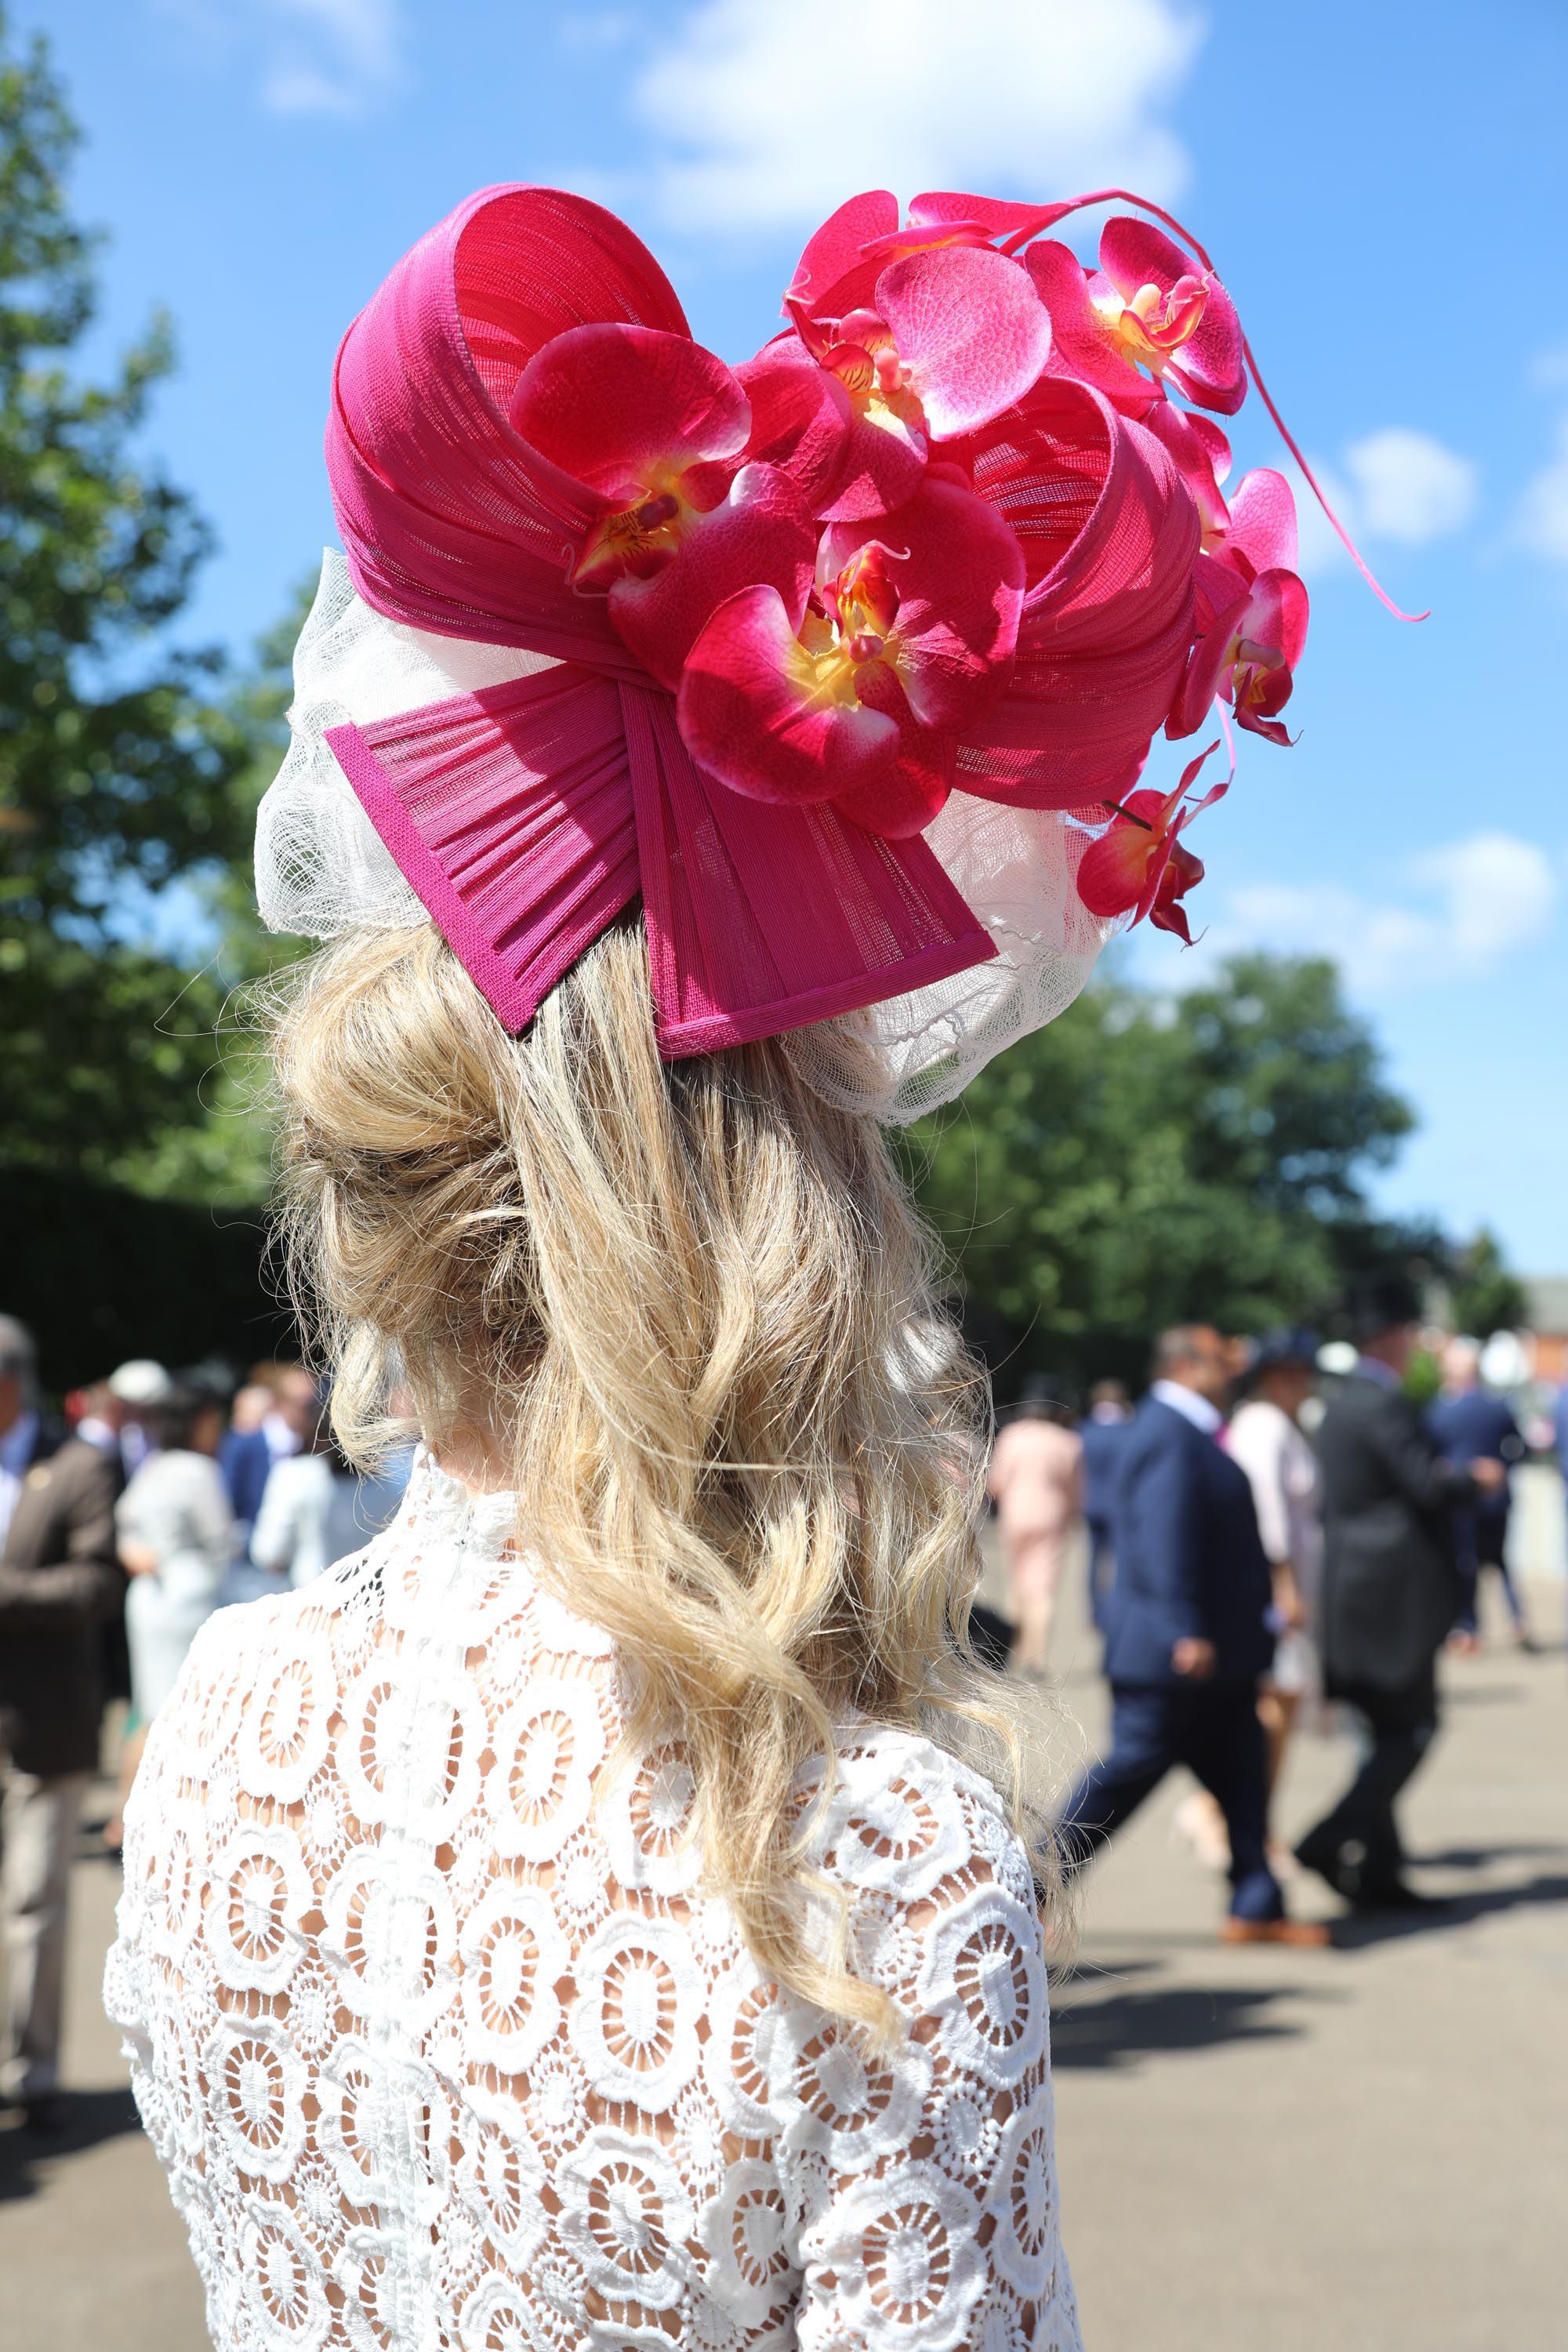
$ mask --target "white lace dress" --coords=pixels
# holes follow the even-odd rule
[[[854,1894],[858,1965],[891,1991],[910,2021],[901,2052],[882,2066],[822,2012],[763,1980],[723,1903],[702,1897],[685,1826],[691,1779],[668,1744],[595,1785],[619,1732],[616,1662],[606,1638],[551,1599],[510,1548],[506,1498],[475,1500],[424,1461],[393,1528],[305,1591],[221,1612],[201,1631],[178,1691],[154,1726],[127,1817],[125,1885],[105,1997],[125,2035],[142,2114],[188,2229],[221,2352],[668,2352],[672,2344],[716,2351],[1079,2352],[1079,2326],[1058,2234],[1042,1941],[1026,1861],[989,1785],[919,1738],[880,1729],[847,1735],[824,1864]]]

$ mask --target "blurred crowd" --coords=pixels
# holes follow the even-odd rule
[[[1239,1341],[1197,1323],[1162,1333],[1138,1407],[1118,1381],[1097,1381],[1081,1413],[1066,1384],[1036,1379],[999,1432],[988,1475],[1011,1598],[1009,1627],[979,1612],[977,1648],[1025,1675],[1046,1672],[1055,1606],[1075,1528],[1087,1528],[1090,1614],[1100,1634],[1112,1707],[1110,1748],[1073,1790],[1058,1826],[1068,1863],[1083,1868],[1175,1765],[1185,1765],[1199,1786],[1177,1811],[1177,1828],[1197,1854],[1230,1876],[1226,1941],[1325,1944],[1327,1926],[1289,1917],[1281,1882],[1310,1871],[1355,1911],[1415,1910],[1427,1902],[1407,1875],[1395,1803],[1437,1732],[1437,1654],[1478,1651],[1482,1579],[1498,1580],[1516,1643],[1532,1647],[1524,1601],[1509,1567],[1510,1478],[1531,1447],[1508,1397],[1481,1379],[1482,1349],[1462,1336],[1440,1346],[1441,1390],[1423,1407],[1412,1372],[1423,1337],[1419,1298],[1400,1275],[1365,1277],[1349,1301],[1353,1339],[1326,1343],[1301,1328]],[[1359,1731],[1358,1768],[1339,1802],[1289,1852],[1273,1834],[1269,1812],[1290,1740],[1303,1719],[1324,1724],[1331,1712]],[[1530,1427],[1529,1440],[1563,1453],[1568,1441],[1568,1391],[1553,1425]]]
[[[1354,1341],[1322,1346],[1304,1329],[1239,1342],[1197,1323],[1160,1335],[1142,1400],[1110,1379],[1095,1383],[1082,1411],[1065,1385],[1036,1380],[1001,1429],[988,1473],[1012,1601],[1007,1621],[975,1612],[975,1646],[994,1664],[1030,1676],[1047,1671],[1055,1605],[1077,1528],[1087,1528],[1090,1607],[1112,1696],[1110,1747],[1070,1795],[1058,1829],[1068,1861],[1083,1867],[1174,1766],[1186,1765],[1199,1784],[1177,1818],[1196,1853],[1230,1875],[1227,1941],[1323,1942],[1324,1927],[1289,1917],[1280,1879],[1309,1869],[1354,1908],[1413,1907],[1424,1900],[1407,1880],[1394,1804],[1437,1728],[1436,1654],[1479,1646],[1478,1590],[1497,1577],[1518,1642],[1531,1638],[1506,1557],[1510,1473],[1529,1449],[1507,1397],[1482,1380],[1479,1349],[1462,1338],[1446,1347],[1441,1392],[1423,1410],[1405,1382],[1419,1323],[1415,1297],[1394,1276],[1365,1282],[1353,1304]],[[59,2120],[58,2085],[69,1878],[83,1801],[99,1766],[105,1705],[124,1704],[120,1804],[103,1834],[112,1847],[146,1733],[203,1622],[216,1610],[307,1584],[363,1547],[396,1512],[411,1457],[362,1476],[336,1446],[322,1388],[298,1362],[171,1370],[136,1359],[71,1395],[58,1420],[43,1408],[32,1335],[0,1314],[0,1883],[8,1981],[0,2091],[44,2131]],[[1269,1806],[1294,1732],[1330,1705],[1351,1710],[1363,1733],[1358,1767],[1341,1801],[1287,1856],[1271,1832]]]
[[[258,1363],[243,1378],[219,1363],[174,1373],[151,1359],[132,1360],[68,1397],[58,1420],[42,1407],[34,1337],[16,1318],[0,1314],[0,1885],[7,1976],[5,2041],[0,2042],[0,2097],[22,2105],[36,2130],[58,2121],[58,2079],[70,1871],[83,1801],[99,1764],[105,1706],[125,1701],[119,1802],[103,1835],[112,1848],[149,1725],[174,1685],[194,1637],[214,1611],[306,1584],[359,1549],[395,1514],[412,1454],[367,1477],[353,1470],[333,1439],[325,1391],[300,1363]]]

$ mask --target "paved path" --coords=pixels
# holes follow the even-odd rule
[[[1076,1978],[1057,1993],[1055,2035],[1064,2219],[1089,2352],[1561,2352],[1567,2341],[1563,2258],[1568,2139],[1568,1671],[1556,1643],[1533,1658],[1499,1648],[1447,1672],[1447,1729],[1410,1795],[1406,1819],[1423,1889],[1453,1896],[1452,1907],[1418,1928],[1356,1922],[1331,1953],[1219,1949],[1211,1939],[1220,1888],[1171,1843],[1171,1816],[1184,1789],[1175,1778],[1145,1807],[1089,1881]],[[1305,1738],[1288,1761],[1279,1822],[1287,1834],[1306,1828],[1347,1775],[1347,1741]],[[1072,1672],[1064,1696],[1092,1729],[1101,1722],[1099,1687]],[[1531,1588],[1540,1621],[1560,1637],[1563,1586]],[[1302,1915],[1331,1916],[1340,1906],[1314,1882],[1290,1890]]]
[[[1169,1842],[1176,1780],[1152,1801],[1091,1879],[1076,1977],[1058,1991],[1056,2037],[1065,2229],[1079,2280],[1089,2352],[1558,2352],[1564,2343],[1562,2223],[1568,2147],[1568,1672],[1560,1648],[1531,1659],[1497,1649],[1448,1673],[1448,1728],[1413,1799],[1410,1819],[1425,1885],[1457,1898],[1441,1921],[1415,1932],[1355,1931],[1331,1954],[1222,1951],[1211,1941],[1219,1890]],[[97,1990],[116,1874],[85,1843],[79,1869],[68,2058],[73,2127],[58,2149],[43,2155],[15,2127],[0,2129],[0,2343],[6,2352],[204,2352],[199,2299],[157,2166],[139,2133]],[[1291,1760],[1282,1811],[1286,1830],[1304,1822],[1346,1769],[1344,1741],[1306,1739]],[[1088,1643],[1068,1621],[1058,1643],[1066,1703],[1093,1733],[1101,1720]],[[1542,1624],[1560,1642],[1562,1584],[1534,1589]]]

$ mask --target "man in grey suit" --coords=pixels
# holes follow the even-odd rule
[[[1418,1766],[1438,1727],[1435,1663],[1462,1598],[1451,1527],[1451,1510],[1501,1485],[1502,1465],[1479,1459],[1460,1467],[1441,1458],[1403,1383],[1418,1328],[1419,1306],[1413,1286],[1400,1274],[1385,1274],[1363,1279],[1352,1297],[1352,1324],[1358,1345],[1357,1366],[1328,1404],[1316,1439],[1322,1486],[1324,1548],[1321,1633],[1326,1693],[1356,1707],[1369,1730],[1368,1750],[1350,1790],[1298,1847],[1298,1857],[1361,1910],[1416,1908],[1426,1900],[1406,1883],[1394,1802]]]
[[[36,1350],[30,1335],[14,1318],[0,1316],[0,1906],[9,1962],[6,2028],[0,2044],[0,2093],[23,2105],[33,2128],[47,2131],[61,2119],[58,2084],[69,1874],[80,1804],[96,1765],[103,1692],[101,1625],[119,1602],[124,1583],[114,1544],[114,1468],[99,1449],[50,1427],[37,1409]]]

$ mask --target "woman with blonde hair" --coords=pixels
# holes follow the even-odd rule
[[[474,197],[411,251],[348,333],[335,373],[327,455],[342,537],[297,654],[292,750],[259,817],[258,877],[267,919],[331,942],[279,986],[273,1012],[284,1229],[346,1449],[362,1461],[403,1434],[386,1402],[405,1383],[423,1449],[395,1524],[301,1591],[214,1619],[154,1730],[128,1822],[126,1888],[108,1989],[225,2347],[629,2347],[1079,2346],[1058,2221],[1037,1845],[1002,1685],[967,1651],[987,1395],[934,1297],[932,1255],[884,1136],[1071,999],[1106,936],[1126,839],[1090,891],[1083,811],[1117,795],[1176,702],[1194,643],[1199,510],[1165,444],[1053,356],[1047,280],[1018,257],[1014,208],[984,201],[961,236],[856,198],[806,247],[787,335],[734,373],[695,344],[658,266],[611,215],[560,191],[504,187]],[[1179,912],[1173,801],[1127,895]]]

